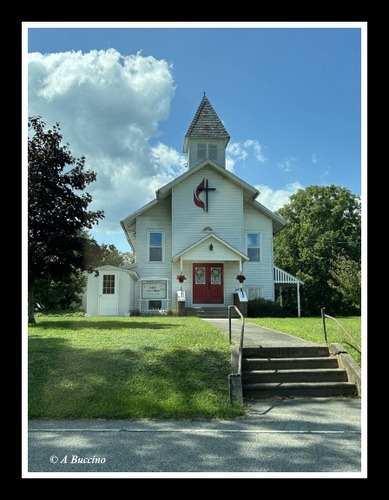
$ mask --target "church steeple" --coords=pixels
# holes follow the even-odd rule
[[[225,169],[225,150],[229,141],[230,137],[223,124],[210,103],[204,92],[202,99],[194,117],[185,136],[183,152],[188,154],[188,169],[192,168],[206,159],[210,159],[214,161]]]

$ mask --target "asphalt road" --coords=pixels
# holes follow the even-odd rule
[[[83,477],[170,478],[233,478],[292,477],[367,478],[366,439],[360,399],[312,398],[291,399],[257,401],[251,404],[249,416],[232,421],[76,420],[32,420],[28,422],[28,440],[23,459],[23,477]]]

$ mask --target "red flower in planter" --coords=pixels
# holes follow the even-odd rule
[[[186,276],[183,274],[178,274],[176,277],[177,280],[181,283],[183,283],[184,280],[186,280]]]

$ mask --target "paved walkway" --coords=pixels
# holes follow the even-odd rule
[[[277,331],[245,321],[244,326],[244,336],[243,347],[265,347],[290,346],[294,347],[305,346],[313,346],[318,344],[287,334]],[[231,337],[233,341],[239,343],[241,334],[242,320],[239,318],[231,318]],[[229,319],[203,318],[206,321],[212,324],[229,335],[230,326]]]

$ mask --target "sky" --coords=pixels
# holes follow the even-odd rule
[[[93,198],[88,210],[104,210],[104,217],[89,233],[100,244],[113,244],[121,252],[132,251],[119,224],[122,220],[154,199],[157,190],[186,171],[186,157],[183,153],[184,138],[205,92],[210,102],[231,137],[226,152],[228,170],[260,191],[257,201],[274,212],[288,203],[291,195],[311,185],[336,185],[346,188],[364,200],[366,188],[366,109],[367,23],[247,23],[178,23],[73,23],[25,22],[22,27],[22,111],[26,129],[29,116],[41,116],[48,129],[59,122],[64,144],[68,143],[73,157],[85,157],[85,168],[95,171],[98,178],[85,189]]]

